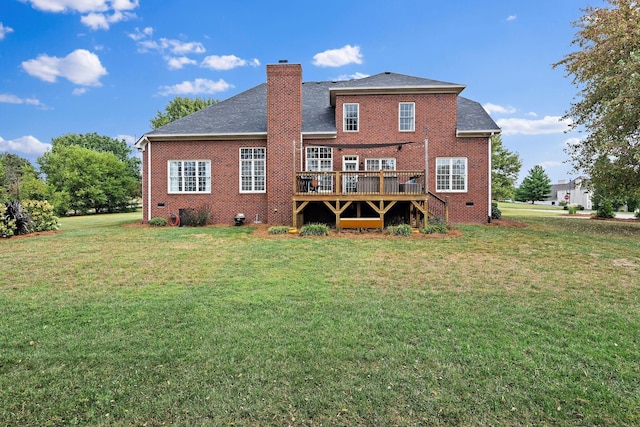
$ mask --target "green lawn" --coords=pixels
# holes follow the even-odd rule
[[[640,224],[553,217],[528,216],[525,210],[514,218],[527,222],[528,227],[462,226],[458,238],[305,238],[294,236],[263,238],[252,235],[252,227],[152,228],[127,225],[139,220],[139,214],[65,218],[59,234],[0,240],[0,425],[291,425],[402,425],[640,425]]]
[[[555,216],[567,214],[569,212],[561,207],[548,205],[525,203],[514,203],[500,202],[498,206],[502,213],[504,215],[508,217],[513,216],[526,216],[530,217],[537,216]],[[580,213],[587,214],[592,211],[580,211]]]

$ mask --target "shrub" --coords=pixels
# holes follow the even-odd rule
[[[4,213],[7,223],[14,220],[15,229],[14,234],[18,235],[27,234],[31,232],[31,220],[29,216],[23,209],[20,202],[14,201],[12,202],[8,202],[5,204],[6,208],[5,215]]]
[[[444,217],[436,216],[431,216],[427,218],[427,224],[430,225],[445,225],[446,227],[446,222]]]
[[[181,224],[185,226],[204,226],[210,222],[211,216],[211,208],[209,204],[205,204],[195,209],[185,209],[181,220]]]
[[[614,218],[615,215],[614,212],[612,203],[609,201],[601,201],[601,202],[598,207],[596,212],[596,216],[600,218]]]
[[[435,224],[431,225],[427,225],[419,231],[424,234],[446,234],[448,233],[448,229],[446,225],[444,224]]]
[[[9,238],[15,234],[15,219],[11,219],[6,216],[7,207],[4,203],[0,203],[0,237],[5,238]]]
[[[154,217],[149,220],[149,224],[150,226],[159,227],[163,227],[168,225],[168,221],[166,218],[160,217]]]
[[[283,225],[278,225],[280,226],[275,226],[269,227],[268,232],[268,234],[278,235],[280,234],[284,234],[288,233],[290,227]]]
[[[571,214],[576,214],[578,209],[577,206],[569,206],[568,209],[568,213]]]
[[[57,230],[59,226],[57,217],[54,213],[54,207],[46,200],[41,201],[37,200],[24,200],[22,203],[23,211],[30,217],[31,223],[31,231],[35,232]]]
[[[299,234],[302,236],[327,236],[329,233],[329,227],[325,224],[321,224],[317,223],[315,224],[310,224],[303,226],[300,230]]]
[[[498,207],[498,203],[496,202],[492,202],[491,217],[493,219],[500,219],[502,214],[501,213],[500,209]]]
[[[398,236],[409,236],[411,235],[413,231],[411,226],[407,224],[402,224],[394,226],[389,226],[385,229],[388,234],[392,234]]]
[[[558,205],[566,209],[566,207],[568,204],[568,202],[563,200],[559,202]]]

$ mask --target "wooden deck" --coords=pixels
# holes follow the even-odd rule
[[[294,179],[293,214],[293,226],[297,228],[305,223],[305,211],[311,203],[322,202],[335,216],[336,229],[347,228],[383,228],[385,223],[385,215],[401,201],[407,210],[405,217],[409,218],[410,223],[417,227],[423,226],[428,216],[438,216],[448,221],[447,202],[426,191],[425,171],[404,171],[356,172],[328,171],[326,172],[296,172]],[[374,213],[374,215],[364,215],[363,210]]]

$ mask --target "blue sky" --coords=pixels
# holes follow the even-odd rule
[[[565,133],[569,124],[560,120],[578,91],[563,71],[550,66],[571,51],[575,30],[571,25],[587,6],[603,6],[604,0],[473,1],[413,0],[296,1],[124,0],[2,0],[0,17],[0,151],[24,156],[37,166],[36,159],[50,147],[51,139],[69,133],[96,133],[133,142],[151,128],[149,122],[174,96],[206,97],[222,100],[266,81],[265,65],[282,59],[302,64],[304,81],[315,81],[356,78],[388,71],[467,85],[462,95],[482,103],[503,130],[503,143],[508,149],[519,153],[523,163],[521,178],[535,165],[542,165],[553,182],[574,177],[564,149],[567,143],[584,137],[577,132]]]

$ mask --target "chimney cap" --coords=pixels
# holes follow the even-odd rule
[[[281,64],[288,63],[288,60],[286,59],[281,59],[277,62]]]

